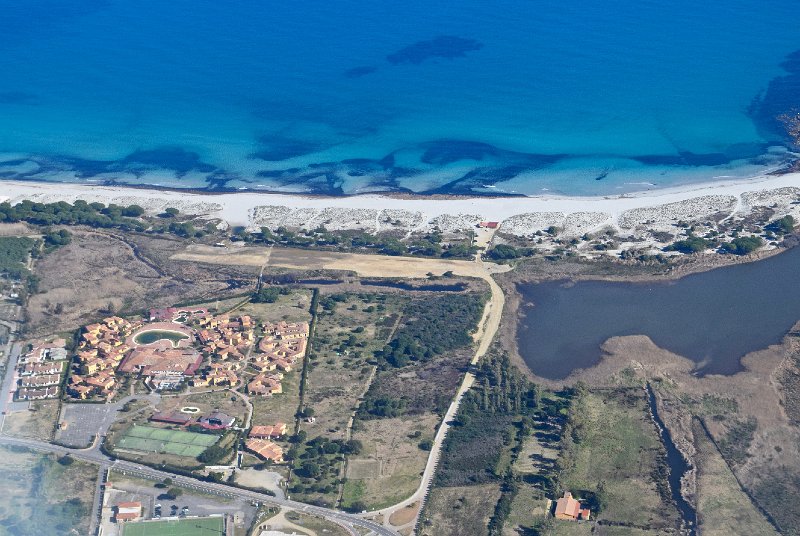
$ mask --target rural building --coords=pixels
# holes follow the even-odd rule
[[[590,516],[590,510],[582,507],[580,501],[574,499],[570,492],[565,492],[563,497],[558,499],[554,515],[556,519],[569,520],[588,520]]]
[[[499,222],[493,221],[483,221],[478,224],[478,227],[482,228],[491,229],[498,229],[500,224]]]
[[[247,449],[262,458],[277,463],[282,463],[284,460],[282,447],[268,440],[262,439],[251,439],[245,442],[245,445]]]

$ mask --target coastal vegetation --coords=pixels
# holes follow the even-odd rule
[[[434,357],[457,348],[464,347],[472,342],[471,334],[481,317],[485,300],[472,294],[439,295],[425,300],[418,299],[412,301],[404,308],[402,321],[388,344],[381,350],[375,352],[375,356],[380,365],[401,368],[413,361],[427,362]]]
[[[42,203],[25,200],[13,205],[7,202],[0,203],[0,223],[13,223],[22,222],[45,227],[60,225],[82,225],[97,229],[114,229],[131,232],[148,232],[157,234],[170,233],[183,238],[199,238],[216,231],[212,224],[199,229],[191,221],[176,221],[179,211],[171,207],[159,217],[149,219],[140,205],[121,206],[112,203],[107,205],[97,202],[89,203],[83,200],[76,200],[72,204],[62,201],[51,203]],[[49,240],[49,245],[59,246],[69,243],[69,235],[59,231],[46,235],[45,240]]]
[[[36,242],[34,239],[26,237],[0,237],[0,274],[8,278],[19,280],[27,277],[31,274],[27,267],[27,263],[29,259]]]
[[[561,453],[557,462],[558,472],[558,496],[564,491],[570,491],[591,506],[594,518],[604,522],[647,530],[667,530],[680,524],[680,516],[670,496],[666,453],[650,414],[645,392],[640,388],[622,388],[593,391],[579,386],[576,390],[562,438]]]
[[[501,535],[513,503],[522,485],[527,491],[528,482],[514,468],[527,438],[545,426],[545,422],[550,418],[557,419],[563,406],[549,397],[544,401],[540,388],[531,383],[516,369],[507,356],[493,352],[482,361],[476,371],[475,384],[465,396],[460,405],[455,424],[446,437],[429,502],[421,516],[420,535],[468,533],[478,535]],[[491,498],[491,504],[482,504],[479,511],[467,514],[465,510],[472,511],[477,505],[470,503],[478,498],[472,493],[482,489],[483,501]],[[472,524],[468,529],[466,523]]]
[[[478,250],[471,243],[467,237],[445,239],[441,232],[430,232],[415,234],[410,238],[406,238],[404,233],[390,231],[374,234],[360,230],[346,230],[336,231],[328,230],[323,226],[312,229],[291,229],[281,226],[273,230],[268,227],[261,227],[259,232],[253,233],[242,227],[234,228],[230,239],[248,243],[319,249],[329,249],[341,252],[367,251],[392,256],[408,255],[413,256],[462,259],[473,257]]]
[[[55,456],[34,454],[24,450],[9,447],[0,449],[2,456],[0,463],[0,485],[4,492],[0,501],[0,533],[18,536],[32,536],[56,532],[60,534],[88,534],[94,483],[97,476],[96,467],[81,462],[61,463]]]

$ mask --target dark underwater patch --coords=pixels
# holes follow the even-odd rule
[[[266,161],[280,161],[316,152],[325,148],[321,145],[313,142],[288,138],[283,138],[279,136],[263,136],[258,139],[261,146],[258,151],[251,154],[250,157]]]
[[[419,41],[386,56],[388,63],[395,65],[408,63],[418,65],[429,59],[436,58],[452,59],[465,57],[468,52],[480,50],[484,45],[480,42],[472,39],[468,39],[455,36],[439,36],[434,39]]]
[[[167,169],[175,171],[176,175],[180,177],[192,171],[210,173],[218,170],[215,166],[202,162],[198,153],[178,147],[160,147],[155,149],[145,150],[139,150],[121,159],[110,164],[108,171],[125,171],[137,173],[161,169]]]
[[[420,193],[428,194],[483,195],[517,197],[523,195],[499,191],[486,192],[485,187],[509,180],[526,171],[531,171],[530,167],[523,165],[508,165],[510,166],[489,167],[474,169],[457,179],[432,189]]]
[[[373,66],[360,66],[349,69],[343,73],[345,77],[353,79],[362,77],[373,73],[377,71],[377,67]]]
[[[110,173],[121,172],[131,173],[139,177],[147,171],[160,170],[174,171],[176,177],[180,178],[190,172],[194,171],[202,173],[221,173],[222,171],[212,165],[203,162],[197,153],[177,147],[161,147],[153,149],[136,151],[118,160],[97,160],[65,155],[32,156],[27,159],[37,164],[40,168],[31,172],[16,173],[13,178],[33,178],[49,173],[70,172],[83,179],[95,177]]]
[[[754,99],[748,110],[748,114],[762,136],[766,139],[785,142],[790,141],[800,147],[800,139],[794,138],[790,135],[791,118],[800,114],[800,49],[788,55],[780,65],[787,74],[777,77],[770,81],[766,90]]]
[[[501,152],[498,148],[487,143],[459,140],[440,140],[423,144],[423,147],[426,149],[421,158],[421,162],[432,165],[444,165],[456,162],[462,160],[481,160],[488,156],[499,156]]]

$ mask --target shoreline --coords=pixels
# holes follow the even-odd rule
[[[77,199],[92,201],[139,204],[152,213],[171,205],[188,214],[220,219],[231,225],[258,225],[254,212],[259,207],[283,207],[294,211],[318,212],[327,210],[361,211],[345,228],[357,227],[361,223],[358,219],[378,218],[371,212],[398,211],[416,215],[413,227],[419,227],[445,216],[465,216],[470,223],[481,220],[502,221],[525,214],[558,214],[562,217],[580,214],[605,215],[604,219],[596,217],[592,223],[617,225],[622,214],[634,210],[690,201],[694,199],[725,196],[736,198],[736,210],[744,209],[742,194],[800,187],[800,172],[779,175],[765,174],[746,179],[719,180],[616,195],[590,196],[539,195],[535,196],[421,196],[410,194],[366,194],[339,196],[263,192],[248,190],[229,192],[211,192],[196,190],[182,190],[160,187],[120,185],[102,186],[80,183],[3,180],[0,201],[18,202],[26,199],[51,202],[60,200],[72,202]],[[310,212],[301,221],[311,224]]]

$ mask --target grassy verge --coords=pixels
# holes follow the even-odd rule
[[[697,453],[696,461],[698,465],[697,494],[699,529],[707,536],[722,536],[730,534],[776,535],[777,533],[744,493],[722,457],[699,424],[695,421],[693,428]]]
[[[569,491],[587,501],[598,519],[645,529],[665,529],[675,527],[678,522],[678,512],[671,503],[664,464],[665,452],[654,424],[650,418],[645,393],[640,389],[616,389],[590,392],[581,389],[573,401],[568,422],[563,437],[563,449],[558,463],[561,470],[559,481],[561,491]]]

